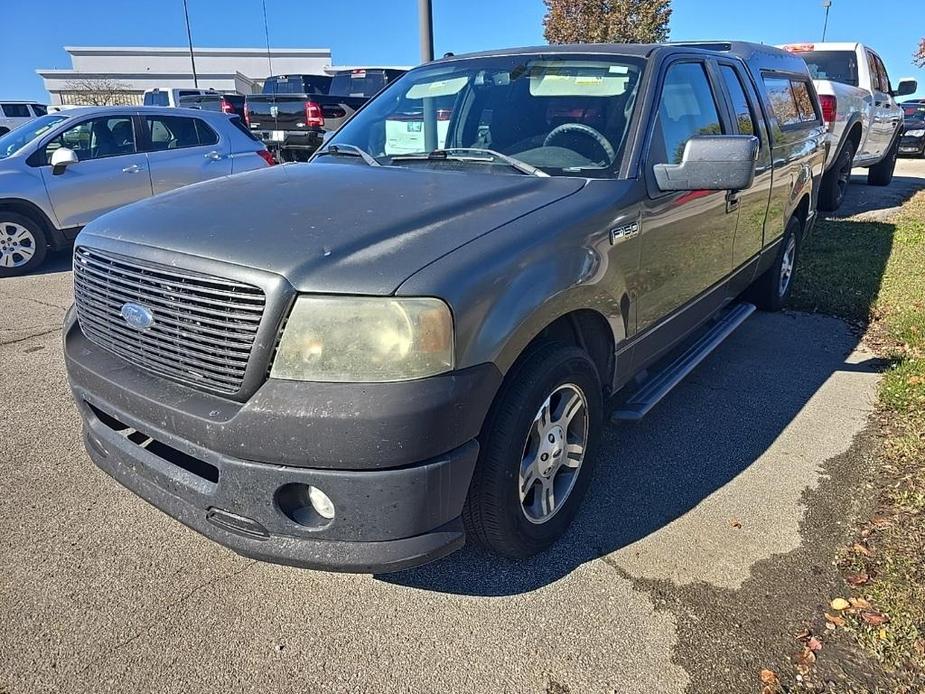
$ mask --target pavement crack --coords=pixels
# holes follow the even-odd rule
[[[10,298],[15,300],[24,301],[28,301],[50,308],[58,309],[63,311],[67,311],[68,306],[62,306],[58,304],[51,303],[36,299],[32,297],[11,296]]]
[[[162,623],[160,616],[167,613],[183,604],[196,594],[205,589],[222,582],[236,578],[253,567],[258,562],[254,559],[240,569],[219,575],[197,584],[176,599],[165,604],[155,612],[152,619],[147,624],[130,636],[114,644],[89,662],[80,670],[80,674],[84,674],[94,666],[111,657],[118,651],[124,648],[140,638],[147,635],[154,627]]]
[[[15,344],[39,337],[55,333],[61,330],[61,326],[59,325],[44,330],[40,332],[8,340],[0,341],[0,346],[5,346]]]

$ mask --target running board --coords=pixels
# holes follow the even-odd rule
[[[639,421],[663,398],[692,371],[738,327],[757,309],[751,303],[741,303],[734,306],[721,316],[707,332],[624,402],[619,404],[611,416],[611,421]]]

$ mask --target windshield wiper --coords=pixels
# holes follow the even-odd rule
[[[360,157],[368,166],[382,166],[379,162],[367,152],[360,147],[350,144],[331,144],[324,149],[316,152],[315,157],[326,155],[335,155],[355,157]]]
[[[484,148],[454,147],[455,148],[436,149],[427,153],[392,156],[391,162],[410,161],[463,161],[489,163],[493,161],[499,161],[524,174],[548,178],[548,174],[533,166],[515,158],[493,150]],[[477,156],[465,156],[468,154]]]

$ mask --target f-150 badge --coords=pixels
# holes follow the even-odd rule
[[[610,241],[612,245],[631,237],[636,236],[639,232],[639,225],[636,221],[632,223],[613,228],[610,232]]]

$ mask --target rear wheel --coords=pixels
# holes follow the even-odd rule
[[[856,146],[852,140],[845,144],[831,168],[824,175],[820,189],[818,207],[826,212],[833,212],[839,208],[844,200],[850,180],[852,165],[856,150]]]
[[[9,277],[27,273],[41,265],[47,253],[47,240],[43,227],[33,219],[17,213],[0,210],[0,277]]]
[[[897,138],[891,147],[889,152],[881,162],[869,168],[868,175],[868,184],[876,186],[888,186],[892,181],[898,156],[899,140]]]
[[[801,227],[801,221],[796,217],[792,217],[788,224],[780,244],[777,256],[774,263],[762,276],[758,278],[747,293],[748,298],[760,308],[769,311],[777,311],[783,308],[791,294],[799,248],[799,235]]]
[[[546,548],[562,535],[574,517],[590,482],[602,416],[602,388],[596,368],[584,350],[554,342],[544,342],[532,348],[510,372],[491,409],[479,439],[481,450],[463,514],[467,532],[495,552],[513,558],[525,558]]]

